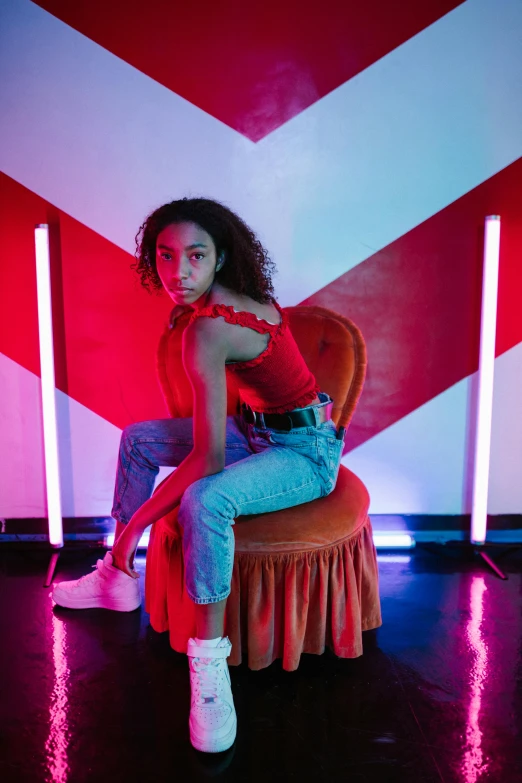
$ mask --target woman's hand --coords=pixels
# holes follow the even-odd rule
[[[113,565],[117,568],[133,578],[139,578],[139,574],[133,569],[135,552],[143,531],[136,528],[130,521],[127,525],[115,544],[112,549]]]

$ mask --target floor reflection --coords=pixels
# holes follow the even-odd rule
[[[231,667],[239,726],[237,743],[224,759],[203,758],[190,746],[188,720],[190,693],[185,656],[172,651],[168,632],[153,631],[145,607],[135,612],[52,610],[48,591],[41,587],[48,563],[48,550],[8,550],[0,550],[0,620],[3,682],[0,703],[0,783],[160,783],[168,781],[194,783],[296,780],[378,783],[522,783],[520,740],[522,705],[517,688],[517,673],[522,670],[520,607],[522,584],[522,549],[502,561],[510,578],[503,582],[458,554],[434,552],[422,547],[406,552],[379,552],[380,587],[384,621],[381,629],[364,634],[364,655],[354,660],[338,658],[333,652],[303,656],[297,672],[284,672],[279,662],[257,672],[245,666]],[[61,553],[60,580],[76,579],[85,574],[103,552],[71,548]],[[143,582],[144,558],[136,560]]]
[[[472,576],[470,591],[470,618],[466,628],[466,639],[473,661],[470,671],[470,699],[467,717],[466,736],[466,748],[462,765],[463,780],[467,783],[475,783],[480,775],[487,770],[487,765],[482,748],[483,735],[479,721],[481,708],[482,694],[488,670],[488,648],[484,640],[482,626],[484,611],[484,594],[487,589],[483,576]]]
[[[67,754],[69,738],[68,709],[68,696],[70,673],[68,666],[66,653],[67,647],[66,629],[62,620],[53,613],[52,618],[53,648],[54,678],[54,686],[50,701],[49,712],[49,735],[45,746],[48,774],[48,780],[52,783],[66,783],[69,772],[68,758]]]

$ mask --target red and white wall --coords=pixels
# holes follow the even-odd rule
[[[392,4],[382,0],[341,3],[253,2],[174,4],[164,0],[77,0],[8,0],[0,5],[0,478],[0,517],[45,516],[33,230],[35,223],[50,222],[55,260],[57,379],[64,515],[108,516],[120,429],[132,421],[166,415],[154,375],[154,348],[169,309],[169,300],[144,293],[130,269],[135,233],[149,210],[181,195],[206,195],[226,202],[256,229],[278,266],[277,289],[281,304],[318,303],[347,315],[361,327],[368,343],[369,371],[361,402],[349,434],[344,462],[368,484],[374,513],[462,513],[470,510],[474,380],[477,367],[483,218],[488,214],[502,215],[501,262],[489,512],[522,514],[522,5],[519,0],[430,0]]]

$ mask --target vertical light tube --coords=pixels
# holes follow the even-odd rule
[[[57,428],[54,359],[51,294],[49,241],[49,232],[47,223],[35,226],[35,242],[40,360],[45,466],[49,536],[50,544],[54,547],[63,547],[63,533]]]
[[[496,333],[497,303],[499,267],[500,231],[500,216],[492,215],[485,218],[485,230],[480,338],[480,347],[478,377],[478,392],[474,465],[471,527],[471,541],[476,544],[484,544],[486,538],[487,520],[487,510],[491,433]]]

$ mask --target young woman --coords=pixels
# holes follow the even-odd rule
[[[223,638],[225,604],[230,591],[234,552],[232,525],[236,517],[286,508],[329,494],[335,486],[342,450],[342,438],[331,421],[332,400],[318,388],[294,341],[286,317],[274,299],[271,278],[274,266],[254,234],[235,213],[215,201],[200,198],[178,200],[160,207],[148,217],[137,235],[137,270],[145,287],[164,288],[175,304],[174,315],[188,308],[193,312],[183,335],[183,362],[193,390],[193,418],[150,421],[128,426],[122,436],[112,514],[117,521],[116,544],[92,573],[76,581],[54,585],[53,599],[60,605],[75,608],[98,606],[129,611],[140,604],[138,575],[133,568],[135,549],[144,530],[178,504],[186,573],[186,590],[196,606],[197,637],[187,642],[192,695],[189,726],[192,745],[201,751],[216,752],[229,748],[236,736],[236,718],[226,660],[232,650],[228,638]],[[226,372],[234,372],[243,404],[239,415],[227,418]],[[152,496],[160,464],[178,467]]]

